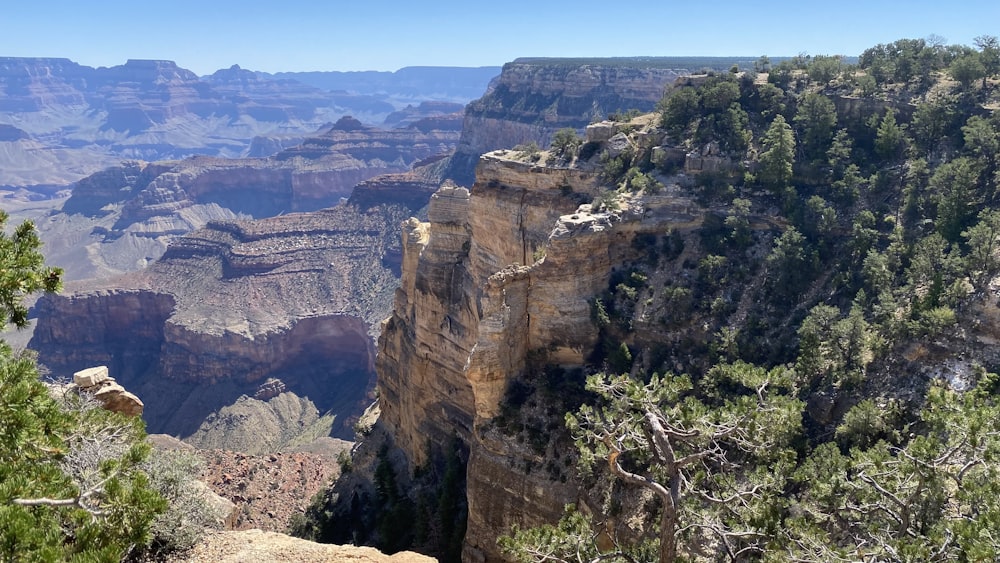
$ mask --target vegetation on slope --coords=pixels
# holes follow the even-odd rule
[[[56,393],[40,380],[34,358],[26,352],[16,352],[0,340],[0,561],[90,561],[113,562],[191,546],[202,530],[218,517],[207,508],[203,495],[191,487],[192,479],[198,470],[188,459],[165,453],[151,454],[141,419],[103,410],[92,397],[67,391]],[[8,236],[2,232],[8,217],[0,211],[0,313],[5,327],[8,321],[18,327],[24,326],[28,316],[22,299],[34,292],[59,290],[62,271],[44,266],[40,241],[32,223],[22,223]]]
[[[605,503],[591,520],[571,508],[559,525],[515,531],[501,542],[511,557],[523,561],[616,560],[992,560],[1000,556],[1000,543],[991,532],[1000,514],[996,487],[1000,448],[996,352],[969,342],[984,329],[984,311],[995,307],[993,280],[1000,271],[1000,119],[991,112],[999,98],[1000,48],[995,37],[981,37],[973,48],[912,39],[869,48],[853,66],[837,57],[797,57],[775,65],[762,56],[753,72],[694,76],[665,95],[657,127],[676,147],[717,158],[715,167],[695,177],[693,189],[708,212],[698,232],[637,235],[632,256],[592,305],[603,343],[594,351],[584,394],[565,416],[588,484],[609,483]],[[604,159],[604,172],[610,188],[594,205],[605,208],[674,180],[675,165],[638,151]],[[509,399],[521,403],[548,384],[534,374],[552,372],[539,354],[540,367],[512,386]],[[630,490],[641,491],[636,513],[647,523],[626,533],[614,524],[628,518],[627,509],[614,501]],[[555,150],[564,162],[591,156],[564,139]],[[499,427],[524,429],[515,412],[506,408]],[[949,361],[952,370],[932,370]]]

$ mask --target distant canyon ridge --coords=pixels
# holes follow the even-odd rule
[[[120,66],[93,68],[62,58],[30,58],[0,57],[0,192],[31,199],[52,196],[87,175],[129,159],[152,161],[180,159],[196,155],[220,157],[266,156],[300,143],[306,136],[318,134],[347,114],[370,126],[404,127],[423,117],[460,112],[465,104],[481,94],[501,68],[412,67],[393,72],[325,72],[266,74],[243,69],[236,65],[202,78],[168,60],[129,60]]]

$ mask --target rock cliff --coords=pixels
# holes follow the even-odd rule
[[[444,187],[432,196],[426,224],[412,218],[403,228],[402,278],[391,317],[383,324],[376,363],[382,423],[414,467],[426,464],[428,452],[446,450],[455,434],[469,447],[467,500],[470,512],[463,559],[470,561],[498,560],[496,536],[514,525],[528,526],[557,520],[565,503],[587,500],[574,483],[572,468],[530,471],[560,456],[543,437],[538,449],[528,447],[497,429],[495,423],[511,381],[530,376],[532,357],[544,356],[547,362],[570,369],[584,365],[598,341],[598,330],[591,318],[591,300],[607,288],[612,275],[626,263],[642,257],[635,238],[695,229],[705,214],[685,188],[673,183],[660,192],[622,201],[620,210],[596,210],[588,203],[603,190],[595,164],[583,163],[570,168],[519,161],[518,151],[497,151],[481,157],[472,188]]]
[[[333,434],[351,436],[350,418],[361,413],[374,380],[374,337],[379,323],[388,313],[399,264],[398,237],[391,233],[410,210],[400,206],[376,206],[363,213],[344,206],[307,214],[291,214],[254,222],[214,223],[174,242],[162,258],[143,271],[98,283],[70,283],[64,295],[44,297],[37,306],[39,320],[30,346],[38,351],[40,362],[63,374],[94,365],[107,365],[121,382],[146,400],[145,416],[151,431],[186,437],[195,433],[208,415],[246,395],[262,416],[286,424],[311,426],[323,412],[336,416]],[[255,423],[252,417],[239,415],[233,432],[243,432]],[[261,443],[287,443],[290,436],[260,436]],[[268,393],[278,380],[282,386],[278,393]]]
[[[617,112],[630,110],[651,111],[663,95],[665,88],[688,71],[682,69],[666,68],[671,61],[657,58],[625,59],[614,58],[589,60],[584,65],[569,59],[518,59],[504,66],[500,75],[485,95],[467,106],[462,134],[450,172],[451,177],[461,185],[469,186],[474,181],[473,172],[480,155],[493,150],[514,148],[518,144],[535,142],[544,147],[549,143],[551,135],[559,129],[569,127],[582,131],[587,124]]]

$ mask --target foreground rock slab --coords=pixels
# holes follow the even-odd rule
[[[278,533],[258,530],[210,533],[196,547],[181,558],[172,560],[173,563],[225,563],[280,562],[314,563],[329,562],[383,563],[429,563],[438,561],[430,557],[410,552],[402,552],[389,556],[369,547],[343,546],[316,543]]]

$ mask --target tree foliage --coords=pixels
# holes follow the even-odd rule
[[[45,266],[40,250],[42,243],[32,222],[26,221],[15,227],[11,235],[6,234],[7,214],[0,209],[0,313],[3,317],[3,328],[9,323],[21,328],[27,325],[27,309],[22,303],[23,297],[38,291],[55,292],[61,287],[62,269]]]
[[[117,561],[150,543],[153,521],[166,507],[166,502],[150,485],[147,475],[138,468],[149,452],[141,419],[125,417],[87,404],[84,398],[67,395],[63,403],[58,402],[39,379],[33,360],[23,354],[15,354],[4,344],[0,349],[0,534],[0,553],[5,559],[22,558],[29,560]]]
[[[588,480],[594,473],[614,477],[615,491],[640,490],[657,501],[639,509],[647,519],[630,540],[602,543],[612,526],[613,507],[568,512],[558,525],[518,532],[504,544],[525,561],[769,560],[774,561],[987,561],[1000,557],[998,496],[1000,419],[997,377],[974,365],[976,360],[995,363],[970,336],[981,334],[1000,273],[1000,124],[993,109],[1000,90],[993,79],[1000,71],[1000,49],[996,37],[982,36],[971,47],[945,44],[942,38],[903,39],[866,50],[854,68],[832,58],[800,56],[777,63],[762,59],[755,70],[770,73],[765,85],[748,76],[709,75],[672,92],[662,103],[662,125],[672,142],[692,151],[717,144],[743,174],[702,174],[692,182],[706,212],[703,225],[678,262],[648,261],[647,280],[666,279],[663,290],[623,288],[594,313],[603,335],[617,333],[591,370],[608,369],[609,350],[627,351],[630,359],[613,363],[633,376],[593,376],[588,388],[601,398],[567,416]],[[773,377],[764,398],[787,401],[787,415],[763,422],[740,418],[752,434],[780,435],[772,457],[713,433],[737,419],[756,394],[748,379]],[[832,103],[846,91],[860,92],[867,100]],[[748,132],[736,143],[728,121],[744,124]],[[644,376],[646,370],[690,375]],[[602,520],[585,525],[589,511]],[[630,308],[618,306],[628,292]]]
[[[576,414],[567,414],[567,423],[581,453],[581,467],[588,472],[601,464],[625,484],[650,490],[659,501],[658,558],[661,562],[673,562],[680,552],[697,552],[707,545],[716,545],[734,558],[762,552],[769,520],[765,517],[783,486],[782,471],[794,455],[787,447],[799,431],[801,404],[787,394],[790,376],[783,368],[769,371],[743,363],[718,365],[707,377],[701,398],[688,377],[653,375],[647,384],[626,376],[596,375],[588,379],[587,388],[603,398],[597,406],[584,405]],[[721,388],[740,390],[727,393],[720,392]]]
[[[794,120],[796,126],[799,130],[799,148],[808,160],[818,159],[823,157],[830,148],[837,120],[836,110],[832,101],[827,97],[817,93],[811,93],[804,96],[800,102]]]
[[[14,351],[0,340],[0,561],[87,561],[115,562],[144,553],[156,535],[161,548],[172,549],[180,544],[167,545],[162,538],[177,537],[178,522],[193,522],[204,505],[204,497],[176,506],[174,523],[157,520],[178,496],[170,491],[189,484],[195,476],[188,472],[180,479],[145,464],[150,452],[142,419],[104,410],[92,396],[70,391],[52,391],[41,380],[32,354]],[[26,325],[27,313],[22,301],[30,292],[58,290],[61,270],[44,266],[40,241],[31,222],[16,226],[10,236],[0,233],[0,313],[5,321],[20,327]],[[198,525],[185,540],[185,546],[203,529]],[[0,211],[0,227],[8,217]]]
[[[1000,553],[1000,543],[993,533],[1000,514],[998,479],[1000,475],[1000,412],[992,390],[997,376],[981,373],[978,387],[961,393],[940,382],[928,390],[926,405],[915,428],[924,429],[901,445],[883,439],[869,447],[854,447],[844,454],[834,443],[821,444],[798,470],[795,479],[805,487],[798,501],[798,514],[787,527],[789,537],[788,550],[796,560],[994,561]]]
[[[782,193],[791,186],[795,149],[795,140],[793,132],[783,116],[779,114],[773,120],[766,133],[762,143],[762,152],[759,159],[760,165],[759,177],[762,183],[776,193]]]

